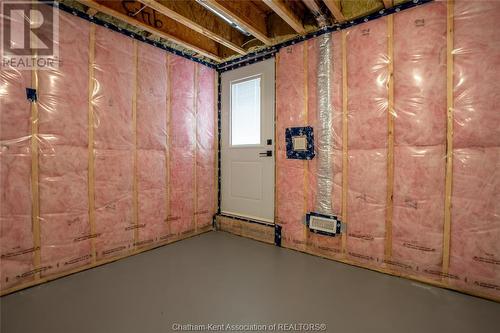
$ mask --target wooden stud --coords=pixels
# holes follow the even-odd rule
[[[34,250],[33,255],[34,277],[35,281],[39,280],[41,276],[39,269],[41,269],[41,241],[40,228],[39,185],[39,128],[38,101],[36,100],[31,102],[31,136],[30,140],[31,156],[31,173],[32,203],[32,227]],[[31,71],[31,88],[35,89],[37,96],[39,95],[38,86],[38,70],[34,67]],[[33,58],[37,58],[36,46],[32,52]],[[38,4],[34,3],[31,6],[33,10],[36,10]]]
[[[346,20],[340,8],[339,8],[334,0],[323,0],[323,1],[330,11],[337,22],[343,22]]]
[[[41,251],[40,218],[39,195],[39,146],[38,139],[39,141],[38,101],[31,102],[31,176],[32,198],[32,225],[34,248],[34,269],[36,270],[41,268]],[[39,95],[38,86],[38,74],[37,69],[31,69],[31,82],[32,88],[36,90]],[[40,272],[36,272],[34,276],[35,280],[39,280],[41,276]],[[36,53],[34,53],[34,57],[37,57]]]
[[[387,140],[388,145],[387,158],[387,182],[386,205],[386,221],[385,226],[386,230],[385,235],[385,255],[386,259],[390,259],[392,256],[392,233],[393,211],[394,172],[394,119],[395,115],[394,104],[394,48],[393,44],[394,36],[394,16],[390,14],[387,18],[388,40],[388,59],[389,57],[388,68],[389,75],[388,78],[388,109],[387,116],[388,136]]]
[[[92,263],[96,263],[97,259],[95,239],[96,232],[95,221],[95,186],[94,181],[95,177],[94,160],[94,118],[93,107],[94,79],[95,44],[95,30],[96,26],[94,24],[90,24],[89,41],[89,52],[88,71],[89,75],[88,80],[88,193],[89,215],[89,222],[91,241],[91,247]]]
[[[205,0],[205,3],[229,18],[267,45],[272,45],[272,41],[268,36],[266,19],[250,1],[231,1],[209,0]]]
[[[138,169],[137,132],[137,94],[138,86],[137,88],[138,78],[138,48],[137,41],[133,39],[133,83],[132,106],[132,124],[134,145],[133,152],[134,155],[133,160],[133,168],[134,172],[133,177],[133,213],[134,235],[134,243],[136,248],[139,241],[139,224],[138,201]]]
[[[221,44],[243,55],[247,52],[240,46],[243,42],[243,34],[237,41],[235,38],[231,38],[231,32],[220,31],[224,28],[232,29],[227,25],[218,25],[218,32],[213,27],[209,28],[204,22],[206,21],[206,15],[204,19],[195,17],[193,14],[189,15],[193,8],[192,4],[184,1],[164,1],[161,3],[154,0],[137,0],[140,2],[185,26],[204,35]],[[213,25],[218,23],[216,16],[212,15],[211,20]],[[182,14],[175,10],[174,8],[185,8]],[[190,11],[188,7],[192,8]]]
[[[197,101],[198,97],[198,91],[199,65],[196,63],[194,63],[194,74],[193,81],[194,85],[193,102],[193,107],[195,123],[194,130],[195,143],[194,148],[194,171],[193,169],[194,177],[194,214],[193,218],[194,228],[196,232],[198,228],[198,198],[197,175],[197,164],[198,156],[197,158],[198,148],[198,105]]]
[[[301,20],[287,4],[282,0],[263,0],[263,2],[267,4],[271,9],[299,34],[303,34],[306,32],[303,24]]]
[[[162,17],[159,16],[155,19],[161,19],[162,25],[161,29],[142,21],[138,18],[134,18],[127,15],[127,9],[124,8],[125,2],[107,1],[106,6],[93,0],[77,0],[82,4],[97,11],[113,17],[123,22],[142,29],[152,34],[153,37],[160,37],[186,48],[194,51],[203,56],[220,63],[222,59],[219,55],[219,48],[217,43],[205,36],[184,26],[180,25],[174,21],[162,15]]]
[[[347,205],[348,187],[348,98],[347,63],[347,43],[346,32],[345,30],[341,32],[342,54],[342,222],[348,225]],[[342,252],[345,257],[346,251],[347,234],[345,231],[342,235]]]
[[[167,78],[167,95],[166,136],[165,140],[166,148],[166,189],[167,193],[166,204],[166,217],[165,221],[167,224],[168,235],[171,235],[171,227],[172,221],[170,220],[171,204],[170,206],[171,194],[171,153],[171,137],[172,101],[172,77],[171,60],[173,56],[166,54]]]
[[[309,119],[308,104],[309,100],[308,81],[308,73],[309,75],[308,66],[309,62],[308,53],[308,43],[307,41],[302,44],[303,46],[303,65],[304,75],[303,79],[304,89],[304,126],[307,126]],[[309,161],[304,159],[303,163],[304,173],[303,177],[304,205],[304,219],[308,211],[308,194],[310,190],[309,187],[308,175],[309,173]],[[305,247],[306,251],[309,247],[310,239],[310,231],[308,227],[304,224],[304,229]]]
[[[217,212],[218,206],[218,193],[219,189],[218,172],[218,154],[219,150],[218,143],[218,90],[219,92],[218,83],[218,72],[214,70],[214,92],[215,96],[214,101],[215,101],[214,106],[214,172],[215,186],[215,190],[214,212]]]
[[[387,9],[392,7],[393,5],[393,0],[383,0],[384,7]]]
[[[452,196],[453,158],[453,127],[454,117],[453,113],[454,103],[453,87],[454,83],[454,60],[453,56],[454,38],[454,0],[448,0],[447,3],[447,135],[446,158],[445,195],[445,214],[443,236],[443,252],[442,273],[447,274],[449,269],[450,253],[451,212],[452,206],[451,200]]]
[[[278,75],[279,71],[280,53],[278,52],[275,57],[275,108],[274,123],[275,121],[274,128],[274,154],[275,158],[274,177],[275,186],[274,187],[274,220],[275,224],[279,224],[278,207],[279,202],[278,199],[278,192],[277,188],[278,182],[278,154],[280,153],[278,147],[279,143],[278,142],[278,127],[279,122],[278,115],[278,101],[279,97],[278,90],[278,83],[279,77]]]

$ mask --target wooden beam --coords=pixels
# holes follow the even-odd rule
[[[88,214],[91,248],[92,264],[95,264],[97,260],[96,247],[96,241],[95,237],[96,233],[95,218],[95,184],[94,179],[95,179],[94,156],[94,127],[95,121],[93,105],[92,103],[95,85],[94,74],[95,50],[95,25],[91,23],[89,34],[89,46],[88,69],[88,173],[87,177],[88,185],[88,193],[89,215]]]
[[[393,5],[393,0],[383,0],[384,7],[387,8],[391,8]]]
[[[309,78],[308,64],[309,66],[308,45],[307,41],[302,45],[303,51],[303,89],[304,103],[303,107],[304,113],[304,122],[303,126],[307,126],[309,123],[309,92],[308,88]],[[308,204],[309,192],[309,160],[303,160],[303,199],[304,203],[303,212],[303,216],[307,215],[309,206]],[[304,223],[303,227],[304,231],[304,239],[305,241],[304,248],[306,252],[310,250],[308,249],[310,241],[310,231],[308,227]]]
[[[134,230],[134,248],[137,249],[140,240],[139,219],[139,189],[138,144],[137,108],[138,92],[138,76],[139,72],[138,69],[139,63],[138,59],[139,53],[137,40],[133,40],[133,80],[132,109],[132,119],[133,141],[133,161],[132,165],[133,175],[133,196],[132,200],[133,208],[133,214],[132,221],[135,227]]]
[[[250,1],[234,1],[212,0],[204,0],[205,3],[229,18],[248,32],[267,45],[272,45],[272,41],[268,36],[267,27],[265,17]]]
[[[338,6],[336,2],[333,0],[323,0],[323,1],[330,11],[334,17],[338,22],[342,22],[346,20],[341,10]]]
[[[393,201],[394,187],[394,122],[395,115],[394,104],[394,16],[390,14],[387,18],[388,51],[388,70],[389,74],[388,81],[388,102],[387,121],[388,127],[387,150],[387,179],[386,202],[386,213],[385,252],[385,259],[390,261],[392,257],[393,221],[393,215],[394,205]]]
[[[231,32],[226,30],[233,29],[227,25],[217,25],[219,29],[214,29],[214,23],[217,24],[218,18],[200,6],[194,7],[198,5],[184,1],[164,1],[160,2],[153,0],[138,0],[138,1],[164,15],[193,30],[198,32],[223,45],[243,55],[246,54],[246,50],[239,46],[243,43],[243,36],[242,34],[238,41],[230,40]],[[208,27],[207,22],[207,17],[212,22],[211,27]],[[221,30],[225,29],[225,35]],[[194,16],[198,13],[198,17]],[[204,15],[202,18],[200,14]],[[201,13],[200,11],[205,11]]]
[[[342,59],[342,200],[342,222],[348,225],[347,203],[348,189],[348,164],[349,160],[348,151],[348,92],[347,45],[347,34],[346,30],[342,30],[341,35]],[[346,257],[347,234],[345,231],[342,235],[342,253],[345,260]]]
[[[305,29],[301,20],[286,3],[282,0],[263,0],[264,4],[265,3],[279,16],[299,34],[305,34]]]
[[[142,10],[136,16],[132,16],[131,13],[137,13],[141,7],[137,6],[138,2],[134,1],[106,1],[84,0],[77,0],[82,4],[97,11],[113,17],[123,22],[144,30],[152,34],[152,37],[156,36],[163,38],[215,61],[221,62],[222,58],[219,55],[219,51],[217,43],[207,37],[184,26],[177,23],[161,14],[152,13],[146,9]]]
[[[453,136],[454,116],[453,112],[454,104],[454,96],[453,92],[454,82],[454,58],[453,54],[454,44],[454,0],[449,0],[447,3],[447,134],[446,138],[447,142],[446,149],[445,193],[445,207],[443,235],[443,248],[442,271],[444,274],[448,274],[450,261],[451,229],[452,192],[453,180]]]

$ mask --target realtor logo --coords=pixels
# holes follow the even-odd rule
[[[1,37],[1,55],[2,57],[1,66],[13,68],[21,70],[42,69],[49,69],[57,67],[59,62],[59,15],[57,4],[50,1],[28,1],[2,0],[0,16],[2,28]]]

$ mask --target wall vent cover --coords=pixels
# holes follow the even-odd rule
[[[321,214],[313,212],[309,212],[311,213],[306,214],[306,224],[311,231],[317,233],[331,236],[335,236],[342,233],[345,228],[345,224],[343,224],[337,216]]]

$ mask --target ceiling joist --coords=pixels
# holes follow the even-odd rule
[[[244,36],[236,31],[230,31],[234,30],[213,14],[209,12],[201,6],[197,6],[195,3],[183,1],[171,1],[139,0],[138,1],[162,14],[191,29],[198,32],[223,45],[243,55],[247,52],[240,46],[243,42]]]
[[[323,1],[332,14],[334,18],[335,18],[337,22],[342,22],[346,21],[345,17],[337,4],[335,0],[323,0]]]
[[[248,32],[267,45],[272,45],[272,41],[268,36],[267,27],[265,18],[259,10],[251,1],[203,0],[207,5],[221,13]]]
[[[306,31],[303,24],[301,20],[289,6],[282,0],[263,0],[269,7],[299,34],[304,34]]]
[[[89,16],[94,16],[96,15],[98,11],[97,10],[93,8],[89,8],[86,12]]]
[[[160,37],[193,51],[203,56],[218,62],[222,62],[222,58],[219,54],[219,46],[216,42],[204,35],[190,29],[161,14],[143,8],[141,11],[143,5],[134,1],[120,2],[122,1],[106,1],[84,0],[77,0],[82,4],[96,11],[113,17],[121,21],[140,28],[154,36]]]

